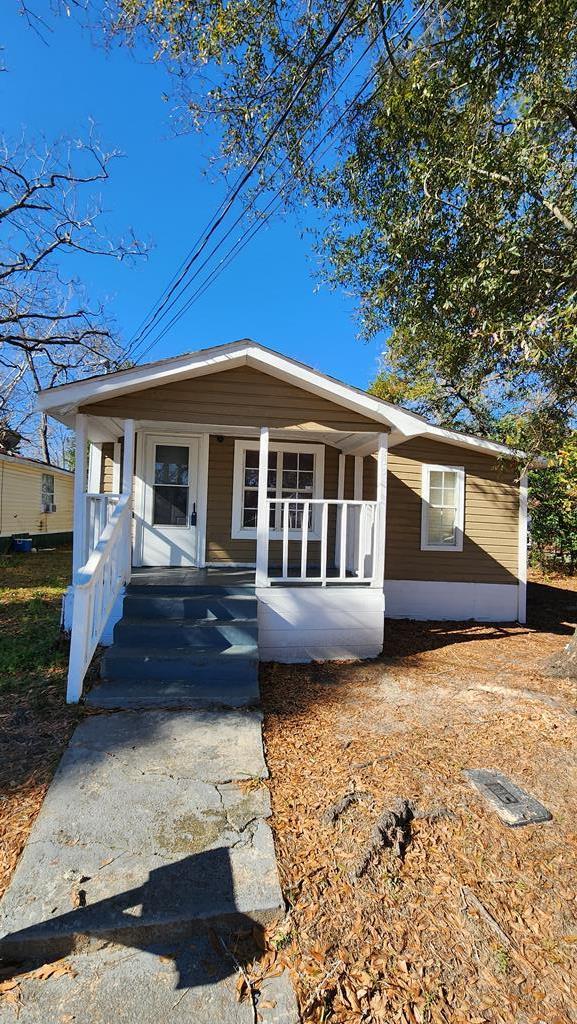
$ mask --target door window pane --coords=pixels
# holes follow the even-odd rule
[[[183,526],[188,525],[188,487],[164,485],[155,485],[154,492],[153,524],[158,525]]]
[[[156,445],[155,472],[155,484],[188,485],[189,457],[189,446],[167,445]]]

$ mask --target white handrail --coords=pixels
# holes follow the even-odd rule
[[[81,698],[84,677],[118,595],[130,574],[131,540],[131,495],[122,495],[118,500],[113,512],[86,564],[78,571],[74,583],[74,603],[67,690],[67,703],[74,703]]]

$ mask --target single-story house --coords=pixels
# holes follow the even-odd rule
[[[0,452],[0,551],[10,551],[13,536],[31,535],[33,547],[51,547],[71,544],[73,521],[73,472],[32,458]]]
[[[77,699],[96,643],[110,641],[111,626],[122,616],[124,586],[140,572],[140,591],[153,576],[142,567],[161,567],[164,588],[202,579],[204,588],[230,582],[232,572],[247,572],[257,598],[258,653],[261,660],[298,661],[376,656],[382,648],[385,617],[499,621],[525,621],[527,485],[518,453],[498,443],[428,423],[424,418],[341,382],[250,340],[243,340],[63,385],[39,393],[39,408],[76,431],[74,575],[64,618],[73,631],[69,699]]]

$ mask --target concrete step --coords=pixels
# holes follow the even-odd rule
[[[157,709],[233,709],[253,708],[258,705],[260,697],[257,673],[251,673],[241,679],[225,682],[218,676],[203,682],[181,680],[161,682],[155,679],[115,679],[103,680],[95,685],[85,695],[85,703],[91,706],[111,710],[125,709],[146,711]]]
[[[236,622],[213,620],[204,620],[197,624],[175,620],[157,619],[143,620],[124,617],[114,628],[114,644],[147,650],[151,648],[188,648],[206,650],[224,651],[232,646],[254,646],[257,640],[257,623],[253,620]]]
[[[232,646],[222,651],[184,648],[154,647],[143,648],[114,645],[107,649],[101,661],[101,675],[103,679],[156,680],[160,682],[181,681],[212,684],[216,687],[230,683],[243,683],[258,678],[258,655],[256,643],[244,645]]]
[[[145,592],[134,593],[130,587],[124,599],[123,614],[132,619],[177,619],[189,622],[220,620],[242,621],[255,619],[257,614],[257,600],[249,590],[233,595],[216,595],[212,593],[188,595],[156,594],[156,588],[145,588]]]

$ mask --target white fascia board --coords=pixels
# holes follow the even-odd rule
[[[276,377],[335,403],[368,416],[376,421],[400,430],[407,437],[420,433],[426,427],[426,423],[416,416],[355,389],[302,364],[263,347],[252,345],[247,351],[247,363],[255,368],[265,367],[266,371]]]
[[[41,391],[37,398],[37,411],[45,411],[66,423],[71,422],[70,416],[79,406],[179,380],[222,371],[244,364],[248,364],[286,382],[320,396],[341,406],[363,414],[391,428],[390,446],[416,436],[423,435],[455,445],[516,457],[522,456],[506,446],[428,424],[424,418],[376,398],[270,349],[246,339],[146,365]]]
[[[36,410],[49,412],[58,410],[63,412],[79,405],[89,404],[120,395],[137,391],[179,380],[228,369],[246,362],[245,351],[236,347],[240,344],[236,342],[226,346],[221,346],[210,351],[210,356],[203,352],[165,361],[151,366],[134,367],[130,370],[122,371],[64,385],[39,392],[37,399]]]

